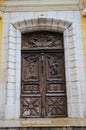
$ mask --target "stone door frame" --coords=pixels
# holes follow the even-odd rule
[[[80,57],[77,55],[79,47],[77,45],[76,28],[76,24],[71,21],[69,21],[61,19],[51,18],[43,16],[40,15],[39,17],[35,18],[34,17],[30,19],[29,16],[26,19],[22,16],[20,16],[11,20],[8,28],[9,32],[8,43],[8,58],[7,71],[8,75],[7,80],[7,85],[5,109],[5,119],[16,119],[20,118],[20,93],[21,85],[20,86],[21,79],[21,48],[21,33],[33,31],[44,30],[48,31],[52,31],[63,32],[64,36],[64,43],[65,59],[65,63],[66,81],[67,101],[68,118],[69,117],[79,117],[77,118],[84,117],[84,116],[83,100],[84,86],[82,85],[81,84],[83,80],[84,70],[81,68],[80,70],[80,61],[83,61],[83,55]]]

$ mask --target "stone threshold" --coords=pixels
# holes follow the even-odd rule
[[[0,128],[4,128],[9,127],[7,128],[12,127],[86,127],[86,118],[82,119],[82,118],[77,119],[75,118],[32,118],[34,119],[30,118],[23,118],[25,119],[18,118],[20,119],[12,120],[0,120]]]

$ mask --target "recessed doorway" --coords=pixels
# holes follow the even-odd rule
[[[50,117],[66,117],[67,115],[67,105],[66,92],[65,73],[64,51],[63,36],[63,34],[62,33],[43,31],[34,31],[36,32],[31,32],[23,34],[22,35],[22,41],[21,58],[22,62],[20,63],[22,64],[21,67],[21,117],[39,117],[43,118]]]

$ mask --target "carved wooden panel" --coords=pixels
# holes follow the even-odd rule
[[[64,53],[49,53],[47,54],[46,55],[46,70],[47,80],[46,78],[47,86],[47,91],[48,93],[52,93],[65,92],[65,80],[64,65]]]
[[[22,77],[23,75],[22,79],[25,81],[27,81],[31,79],[39,79],[39,69],[38,71],[39,67],[39,55],[35,54],[24,54],[23,57],[23,67],[22,65],[23,69],[22,67],[23,71],[23,73]]]
[[[40,89],[39,91],[39,83],[37,82],[31,82],[27,83],[22,83],[22,93],[26,93],[24,94],[30,93],[28,94],[35,93],[33,94],[39,93]]]
[[[62,53],[57,53],[59,54],[55,53],[48,53],[50,54],[46,54],[46,60],[47,64],[46,62],[47,66],[47,78],[51,78],[54,79],[52,78],[60,79],[64,78],[64,54]]]
[[[21,86],[22,84],[21,91],[21,117],[41,117],[41,101],[40,86],[40,72],[39,74],[40,66],[39,68],[40,62],[40,56],[39,54],[27,53],[29,54],[23,53],[22,56],[22,66],[21,71],[22,69],[21,73],[22,71],[22,76],[21,80],[22,80]]]
[[[39,47],[45,48],[49,47],[50,48],[54,47],[55,48],[59,48],[59,49],[63,48],[63,35],[61,33],[53,32],[54,33],[50,32],[46,32],[40,31],[42,32],[38,31],[40,32],[35,32],[31,33],[33,32],[29,33],[23,34],[22,39],[22,48],[41,48]]]
[[[65,117],[67,113],[66,112],[67,108],[66,107],[66,97],[65,82],[64,64],[64,53],[62,52],[58,52],[60,53],[47,53],[45,54],[46,64],[46,85],[47,83],[46,88],[46,113],[47,115],[45,116],[50,117],[58,117],[62,116]]]
[[[21,98],[21,111],[22,109],[21,113],[21,117],[40,117],[41,115],[41,99],[39,95],[39,97],[35,96],[31,96],[30,98],[30,96],[26,97],[25,96]]]
[[[47,93],[54,93],[61,92],[59,93],[64,92],[65,92],[65,88],[63,80],[62,82],[56,81],[52,81],[54,82],[48,82],[47,85]]]
[[[65,96],[48,96],[46,99],[46,103],[47,101],[46,105],[47,117],[65,117],[67,112],[66,111],[66,106],[65,108],[66,100]]]
[[[66,93],[65,79],[65,75],[64,58],[63,41],[63,37],[62,34],[54,32],[48,32],[40,31],[38,32],[32,32],[24,34],[23,33],[22,40],[22,59],[21,74],[22,72],[21,81],[21,117],[66,117],[67,115]]]

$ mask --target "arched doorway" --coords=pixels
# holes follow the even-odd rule
[[[64,50],[63,38],[63,34],[61,33],[46,31],[33,31],[35,32],[31,32],[22,34],[22,47],[21,51],[22,61],[21,70],[22,74],[21,79],[21,117],[66,117],[67,115],[67,109],[66,90],[65,77]]]

